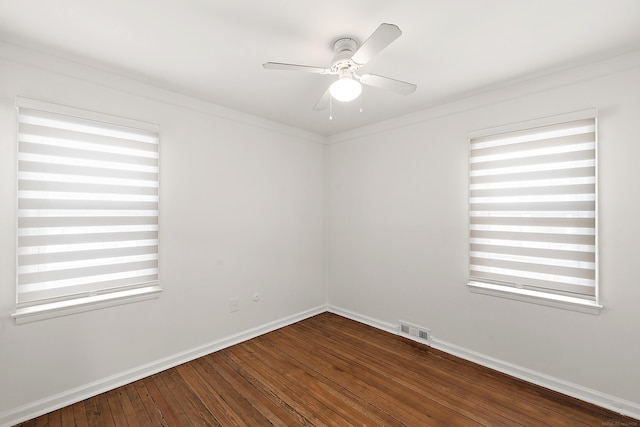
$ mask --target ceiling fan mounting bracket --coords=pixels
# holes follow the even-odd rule
[[[358,67],[351,59],[356,51],[357,43],[354,39],[346,37],[345,38],[341,38],[335,41],[333,47],[334,53],[334,57],[332,61],[331,71],[335,73],[344,70],[352,72],[356,71]]]

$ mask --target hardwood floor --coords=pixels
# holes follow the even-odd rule
[[[185,426],[199,425],[250,426],[266,425],[287,426],[351,425],[418,426],[640,426],[640,422],[468,362],[431,348],[330,313],[319,315],[162,372],[23,423],[22,426]]]

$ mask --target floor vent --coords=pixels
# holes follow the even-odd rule
[[[427,328],[407,322],[401,320],[399,323],[399,334],[408,338],[427,344],[431,341],[431,331]]]

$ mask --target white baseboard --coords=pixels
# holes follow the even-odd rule
[[[391,333],[398,334],[398,329],[397,325],[385,322],[351,311],[338,307],[331,305],[327,306],[327,311],[356,321]]]
[[[432,347],[461,358],[535,384],[604,408],[635,418],[640,419],[640,405],[620,398],[585,387],[500,360],[435,338],[432,342]]]
[[[329,305],[321,306],[280,319],[261,326],[244,331],[201,346],[160,359],[138,367],[46,398],[11,410],[0,413],[0,427],[8,427],[69,405],[146,377],[189,361],[253,338],[324,312],[328,311],[393,334],[398,334],[398,326],[348,310]],[[594,390],[502,361],[432,337],[431,346],[439,350],[541,386],[640,420],[640,404],[628,401]]]
[[[117,374],[28,404],[23,406],[0,413],[0,427],[8,427],[75,403],[138,380],[181,364],[245,341],[326,311],[326,306],[322,305],[315,308],[298,313],[209,343],[186,351],[181,352]]]
[[[506,362],[432,337],[430,345],[436,349],[523,380],[593,404],[633,418],[640,419],[640,404],[629,401],[557,378]],[[398,334],[398,326],[331,305],[327,307],[328,311],[394,334]]]

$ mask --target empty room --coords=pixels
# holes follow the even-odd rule
[[[640,126],[640,0],[296,0],[59,0],[4,0],[0,2],[0,426],[183,425],[640,426],[640,290],[635,266],[640,266]]]

